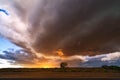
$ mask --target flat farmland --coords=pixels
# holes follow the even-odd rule
[[[117,70],[106,69],[98,68],[69,68],[65,69],[55,68],[56,69],[52,68],[53,69],[47,68],[49,69],[1,69],[0,72],[0,78],[120,78],[120,72]]]
[[[4,73],[0,73],[0,78],[120,78],[120,73],[97,73],[83,72],[2,72]]]

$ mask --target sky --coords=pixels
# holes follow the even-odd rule
[[[17,50],[21,49],[21,48],[17,46],[5,38],[4,37],[0,37],[0,50],[1,54],[3,50],[4,51],[7,49],[13,49]]]
[[[120,1],[118,0],[0,0],[0,62],[0,68],[13,67],[42,67],[46,68],[53,67],[59,67],[60,62],[67,62],[69,67],[100,67],[103,65],[115,65],[120,66],[120,25],[119,20],[120,22],[120,4],[119,6]]]
[[[8,40],[5,38],[0,36],[0,55],[4,55],[3,51],[10,50],[14,50],[12,49],[17,50],[21,49],[21,48],[12,43]],[[8,60],[0,58],[0,68],[19,68],[23,66],[17,65],[11,65],[10,62],[12,60]]]

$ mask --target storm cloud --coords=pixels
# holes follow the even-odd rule
[[[61,49],[65,56],[67,57],[66,60],[63,60],[62,57],[58,58],[54,62],[59,61],[57,62],[66,61],[71,62],[71,60],[75,60],[77,62],[82,62],[84,57],[78,58],[77,59],[77,60],[73,59],[69,60],[71,56],[76,58],[76,55],[81,56],[89,56],[87,55],[93,56],[98,55],[115,52],[119,52],[120,50],[120,35],[119,37],[120,31],[120,1],[118,0],[10,0],[12,1],[5,0],[1,0],[0,7],[0,8],[8,10],[8,11],[10,15],[8,16],[2,13],[0,13],[0,35],[1,35],[7,38],[12,42],[28,51],[29,55],[35,56],[31,59],[33,59],[37,58],[39,63],[40,60],[47,61],[52,60],[47,57],[48,56],[56,56],[55,52]],[[9,59],[10,58],[14,59],[13,55],[11,53],[7,58],[8,53],[5,57],[0,55],[1,58]],[[38,59],[38,58],[39,56],[43,58],[42,59]],[[108,59],[104,59],[102,60],[106,60]]]
[[[16,62],[17,63],[23,63],[21,64],[26,63],[33,63],[33,61],[35,57],[33,55],[29,55],[31,54],[26,51],[21,49],[22,50],[18,50],[14,51],[14,49],[9,50],[3,51],[4,54],[0,54],[0,58],[3,59],[12,60]]]
[[[35,36],[35,40],[33,44],[34,49],[38,51],[39,52],[51,54],[52,52],[60,48],[61,49],[63,49],[63,52],[67,55],[81,54],[82,55],[88,55],[88,51],[92,52],[94,53],[89,55],[94,55],[102,53],[110,52],[119,51],[119,42],[120,36],[119,38],[120,30],[120,22],[119,24],[120,18],[120,11],[119,13],[120,4],[119,6],[120,1],[116,0],[115,1],[111,0],[107,1],[109,0],[104,1],[102,0],[98,1],[94,0],[56,0],[46,0],[42,2],[43,4],[39,6],[39,5],[34,8],[37,10],[30,18],[30,22],[32,26],[32,28],[31,32],[33,32],[33,36]]]
[[[120,22],[120,10],[119,12],[120,4],[119,6],[120,1],[118,0],[99,0],[101,1],[95,0],[41,0],[29,1],[23,2],[25,1],[16,0],[18,1],[12,1],[15,2],[10,5],[10,6],[14,7],[13,13],[17,16],[20,18],[16,19],[11,25],[8,26],[15,26],[14,28],[9,28],[14,32],[16,32],[14,37],[9,36],[5,34],[6,37],[8,37],[14,42],[19,45],[19,44],[25,46],[31,46],[27,48],[31,48],[31,47],[37,51],[42,53],[51,55],[53,52],[59,49],[63,49],[63,52],[67,55],[81,54],[82,55],[88,55],[88,52],[94,52],[89,55],[94,55],[102,53],[110,52],[119,51],[119,44],[120,36],[119,38],[120,31],[119,27],[120,25],[119,20]],[[19,36],[20,37],[19,41],[18,39],[16,40],[15,36]],[[20,17],[18,16],[20,16],[20,15],[25,17]],[[16,23],[16,25],[13,25],[13,23]],[[21,23],[21,25],[17,24],[17,23]],[[24,21],[25,19],[25,22],[21,22]],[[24,3],[24,4],[21,3],[25,2]],[[3,31],[2,34],[4,33]]]
[[[7,66],[5,67],[20,67],[39,68],[37,67],[42,68],[46,68],[46,66],[51,67],[60,67],[60,63],[62,62],[66,62],[68,65],[68,67],[102,67],[104,65],[109,65],[120,66],[120,52],[116,52],[107,54],[103,54],[94,56],[83,56],[77,55],[66,57],[50,56],[35,57],[26,51],[22,49],[21,50],[17,50],[15,51],[14,49],[10,49],[6,51],[2,51],[6,54],[0,54],[0,68],[3,68],[3,65],[4,67],[5,68],[4,64],[5,65]]]
[[[66,62],[69,63],[69,66],[74,65],[74,66],[78,65],[78,61],[79,63],[85,61],[85,57],[84,56],[80,56],[74,55],[76,56],[65,57],[51,56],[42,56],[38,57],[40,56],[35,57],[34,55],[30,54],[30,52],[23,49],[18,50],[10,49],[2,52],[5,54],[0,54],[0,59],[4,61],[5,63],[1,62],[0,63],[0,67],[2,64],[5,65],[7,63],[8,64],[12,66],[13,65],[20,65],[17,67],[21,66],[19,67],[34,67],[32,68],[36,67],[40,67],[44,68],[44,66],[49,65],[51,67],[60,67],[60,63],[62,62]]]
[[[104,65],[112,66],[110,65],[120,66],[119,62],[120,64],[120,52],[115,52],[113,53],[105,54],[93,56],[89,57],[91,56],[86,57],[87,60],[84,62],[79,63],[79,66],[82,67],[87,67],[85,66],[90,67],[102,67]]]

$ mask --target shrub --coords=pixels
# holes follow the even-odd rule
[[[68,64],[65,62],[61,62],[60,65],[61,68],[66,68]]]

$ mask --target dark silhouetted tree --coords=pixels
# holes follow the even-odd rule
[[[66,63],[68,62],[61,62],[60,65],[61,68],[66,68],[68,64]]]

